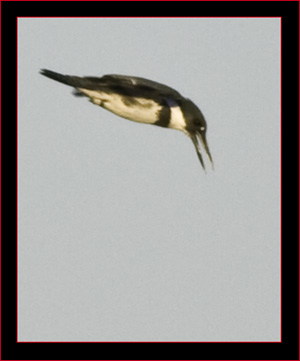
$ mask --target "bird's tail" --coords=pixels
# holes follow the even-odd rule
[[[65,75],[61,74],[45,69],[41,69],[40,73],[45,76],[52,79],[62,83],[76,88],[81,86],[82,80],[82,78],[74,76]]]

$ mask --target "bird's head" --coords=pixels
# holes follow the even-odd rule
[[[194,145],[199,159],[204,170],[205,167],[199,142],[199,139],[204,151],[208,157],[213,169],[213,162],[206,138],[207,125],[204,117],[202,113],[198,107],[194,103],[187,98],[186,101],[182,108],[183,109],[186,122],[186,129],[185,133],[192,139]]]

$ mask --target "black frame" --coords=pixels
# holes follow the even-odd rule
[[[17,40],[16,25],[17,17],[84,16],[148,16],[163,17],[176,16],[239,17],[282,17],[282,129],[282,141],[285,146],[282,156],[282,174],[287,167],[284,162],[284,154],[291,156],[295,153],[290,148],[298,142],[291,139],[297,132],[289,130],[299,117],[298,107],[299,91],[299,35],[299,1],[250,1],[172,2],[172,6],[165,6],[160,2],[152,2],[150,6],[142,2],[117,2],[73,2],[37,2],[23,1],[17,2],[1,1],[2,57],[2,111],[1,115],[2,141],[1,145],[2,193],[2,261],[1,268],[2,274],[1,331],[1,360],[49,360],[62,359],[67,354],[69,360],[95,360],[101,357],[114,360],[153,360],[157,359],[182,360],[236,360],[240,359],[249,360],[263,359],[272,360],[299,360],[299,287],[299,244],[291,238],[292,232],[285,234],[293,228],[286,223],[292,221],[294,212],[290,207],[289,197],[282,198],[282,221],[285,225],[282,230],[282,342],[252,342],[172,343],[116,343],[75,343],[35,343],[17,342],[16,331],[16,269],[16,231],[17,227],[16,208],[17,177],[16,160],[17,133],[16,122],[17,97],[16,92],[17,81],[16,60]],[[295,177],[289,177],[290,184]]]

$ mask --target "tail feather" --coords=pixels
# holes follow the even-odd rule
[[[45,76],[52,79],[62,83],[76,88],[81,86],[82,80],[82,78],[74,76],[65,75],[61,74],[45,69],[41,69],[40,73]]]

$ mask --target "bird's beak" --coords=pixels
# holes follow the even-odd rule
[[[209,159],[213,170],[213,162],[212,158],[206,139],[205,134],[203,134],[199,132],[195,133],[190,133],[189,135],[192,140],[196,150],[198,157],[203,168],[205,171],[205,167],[203,159],[201,150],[199,145],[198,138],[199,138],[204,149]]]
[[[212,167],[213,170],[214,168],[213,161],[208,145],[206,138],[206,135],[199,132],[198,134],[198,138],[199,137],[205,151],[208,157]]]

